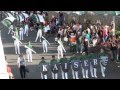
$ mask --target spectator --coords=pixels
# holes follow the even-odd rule
[[[14,77],[10,66],[9,66],[7,61],[6,62],[7,68],[8,76],[9,74],[9,79],[14,79]],[[7,59],[7,57],[5,55],[5,60],[8,60]]]
[[[41,79],[47,79],[48,78],[47,73],[48,75],[48,63],[46,62],[44,57],[41,58],[42,61],[40,61],[39,66],[41,73]]]
[[[86,35],[85,38],[88,44],[89,47],[90,37],[90,33],[89,35],[88,31],[86,31]]]
[[[59,12],[59,25],[62,26],[63,26],[64,20],[64,16],[62,12]]]
[[[18,67],[20,71],[20,74],[22,79],[26,78],[26,61],[23,55],[24,54],[20,54],[17,61]]]

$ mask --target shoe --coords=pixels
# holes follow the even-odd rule
[[[88,76],[85,78],[90,78]]]
[[[105,77],[105,75],[102,75],[102,77]]]
[[[82,77],[85,78],[85,76]]]
[[[97,78],[97,76],[94,77]]]

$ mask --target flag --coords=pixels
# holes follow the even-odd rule
[[[6,19],[2,21],[2,24],[7,27],[10,27],[11,23],[9,20]]]
[[[5,59],[4,51],[2,42],[1,38],[1,34],[0,37],[0,79],[9,79],[9,76],[7,72],[7,67]]]
[[[6,18],[2,21],[2,24],[7,27],[10,27],[13,22],[14,22],[15,18],[11,16]]]

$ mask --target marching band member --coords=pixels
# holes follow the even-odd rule
[[[57,49],[58,53],[58,59],[63,58],[63,51],[66,52],[65,48],[64,48],[61,40],[59,38],[58,42],[59,44]],[[61,56],[61,57],[60,58],[60,56]]]
[[[100,64],[102,76],[105,77],[105,72],[108,61],[108,57],[106,56],[101,56],[100,59]]]
[[[36,53],[32,48],[32,46],[30,42],[29,40],[28,45],[25,45],[25,48],[27,48],[26,51],[28,62],[32,62],[32,52]]]
[[[20,38],[20,40],[23,40],[23,35],[24,33],[23,24],[20,28],[19,32]]]
[[[89,61],[87,60],[83,60],[82,63],[82,70],[83,78],[89,78],[88,75],[89,65]]]
[[[96,58],[94,59],[92,59],[90,64],[90,68],[91,76],[97,78],[97,68],[99,64],[99,60]]]
[[[19,35],[19,28],[17,27],[15,27],[15,33],[18,37]]]
[[[52,61],[51,59],[50,63],[52,74],[52,79],[58,79],[58,74],[60,67],[59,69],[59,65],[56,59],[55,60],[55,55],[52,55]]]
[[[44,57],[40,58],[43,60],[39,63],[39,66],[41,74],[41,79],[47,79],[48,77],[47,76],[48,72],[48,68],[49,64],[45,61]]]
[[[26,24],[25,22],[24,34],[26,34],[27,37],[28,35],[29,27],[27,22]]]
[[[19,43],[22,44],[22,42],[20,42],[18,34],[17,36],[15,32],[14,35],[11,37],[14,39],[15,51],[16,54],[20,54],[20,50]]]
[[[43,26],[42,22],[38,30],[36,39],[35,40],[36,43],[39,36],[40,37],[40,41],[41,43],[42,34]]]
[[[65,55],[64,56],[64,57],[60,59],[60,63],[62,76],[62,79],[68,79],[68,73],[70,69],[70,63],[67,59]]]
[[[73,79],[79,79],[78,72],[79,69],[81,65],[81,62],[77,60],[72,60],[71,62],[71,66]]]
[[[42,43],[43,47],[43,52],[47,52],[46,53],[48,52],[48,48],[47,44],[51,45],[50,44],[42,35],[43,40],[44,39]]]

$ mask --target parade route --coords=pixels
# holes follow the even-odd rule
[[[32,46],[33,44],[34,48],[37,52],[37,54],[33,54],[33,62],[31,63],[27,63],[28,67],[30,71],[31,72],[27,73],[26,79],[41,79],[40,75],[40,71],[38,67],[39,62],[41,61],[41,57],[43,57],[44,55],[45,59],[45,60],[49,62],[51,60],[51,56],[54,55],[57,57],[57,45],[53,43],[47,48],[49,49],[48,53],[43,53],[42,49],[42,45],[39,43],[34,43],[33,41]],[[14,48],[14,44],[13,44],[11,39],[9,40],[8,41],[9,42],[11,40],[11,43],[10,43],[4,42],[3,47],[4,45],[4,50],[6,57],[7,55],[7,60],[12,69],[13,74],[16,80],[17,79],[21,79],[19,71],[17,64],[17,61],[18,55],[15,54]],[[120,68],[116,66],[120,65],[120,64],[109,60],[108,65],[106,71],[106,77],[104,78],[101,76],[101,72],[99,67],[97,74],[98,72],[98,79],[116,79],[120,79]],[[27,43],[23,43],[23,45],[21,45],[21,53],[22,51],[25,55],[25,48],[22,46],[26,44]],[[74,54],[69,52],[65,53],[66,54],[68,58],[72,55]],[[79,78],[82,79],[83,79],[82,77],[81,70],[79,70]],[[72,75],[70,70],[69,75],[69,79],[72,79]],[[51,78],[51,73],[49,70],[48,78],[51,79],[52,77]],[[61,79],[61,72],[59,72],[59,79]],[[95,79],[96,78],[88,77],[91,79]],[[69,50],[69,47],[66,47],[67,50]],[[3,37],[5,33],[4,31],[3,35]],[[4,38],[7,42],[7,39],[6,40],[4,36]],[[89,75],[90,77],[90,72]],[[9,36],[10,38],[10,35]]]
[[[68,38],[67,34],[66,36],[61,34],[62,32],[63,34],[62,30],[64,31],[65,29],[60,29],[63,27],[59,27],[59,31],[54,31],[59,33],[51,33],[42,35],[41,36],[42,32],[43,29],[46,34],[45,29],[42,28],[42,23],[40,26],[38,30],[38,34],[36,30],[31,31],[30,29],[28,32],[28,36],[24,35],[23,36],[24,40],[20,40],[19,41],[19,36],[16,35],[18,33],[14,33],[13,39],[11,34],[8,34],[8,28],[5,28],[1,30],[1,37],[3,45],[4,53],[7,59],[6,60],[11,68],[15,79],[21,79],[20,72],[18,67],[17,62],[19,55],[17,54],[15,54],[14,38],[15,40],[15,44],[17,48],[19,47],[19,43],[20,41],[23,43],[21,44],[20,45],[20,53],[23,53],[26,61],[27,61],[27,66],[29,69],[29,74],[28,72],[25,79],[41,79],[40,70],[39,66],[38,65],[41,60],[42,57],[44,57],[46,62],[50,63],[51,59],[52,59],[52,55],[55,55],[55,59],[59,60],[58,59],[58,52],[61,54],[63,50],[63,46],[65,49],[63,54],[68,58],[75,56],[79,56],[82,54],[78,52],[83,52],[89,55],[89,52],[97,54],[100,52],[101,47],[104,47],[104,51],[108,53],[106,54],[110,53],[107,58],[104,58],[105,64],[107,60],[108,60],[108,64],[104,65],[104,64],[100,62],[101,66],[99,65],[97,67],[93,67],[95,65],[92,65],[92,60],[97,59],[95,60],[100,60],[96,57],[91,59],[91,57],[84,58],[81,58],[81,60],[85,59],[85,60],[80,62],[83,62],[88,59],[88,58],[91,60],[90,64],[89,61],[88,62],[88,63],[84,65],[80,64],[82,66],[79,68],[78,75],[79,79],[83,79],[83,77],[86,77],[87,79],[87,75],[84,75],[82,72],[82,67],[85,72],[88,70],[88,79],[120,79],[120,62],[118,63],[109,59],[109,60],[107,59],[111,53],[110,49],[107,45],[105,40],[101,41],[98,45],[98,41],[95,42],[95,45],[92,41],[93,48],[91,45],[90,47],[91,43],[88,41],[91,39],[90,35],[90,29],[88,28],[86,32],[82,33],[85,34],[79,41],[80,37],[76,39],[77,35],[77,29],[79,30],[81,30],[79,23],[74,26],[78,28],[74,30],[75,31],[76,30],[75,35],[74,34],[70,28],[67,29],[66,30],[72,34],[69,34],[69,38]],[[70,45],[74,45],[78,46],[80,50],[76,50],[75,52],[70,52]],[[97,76],[93,75],[91,75],[90,68],[90,67],[88,69],[87,65],[90,66],[91,64],[93,71],[97,69]],[[27,60],[26,49],[27,47],[27,51],[28,57],[29,59],[29,54],[31,58],[31,54],[32,50],[34,52],[35,50],[35,53],[32,53],[32,62],[28,62]],[[22,65],[20,61],[20,67],[23,67],[25,73],[25,65],[26,65],[23,58],[21,58],[22,56],[21,54],[20,59],[21,61],[25,63],[23,64]],[[61,38],[62,37],[69,39],[69,41],[69,43],[65,43],[65,45],[61,43],[63,38]],[[73,79],[71,67],[70,68],[68,74],[68,79]],[[52,79],[52,74],[50,68],[48,70],[48,79]],[[39,37],[37,42],[35,42],[36,36],[40,36],[38,37],[44,36],[41,43]],[[103,72],[105,67],[106,67],[105,74],[105,77],[102,77],[102,75],[104,76],[101,72],[101,67],[102,67]],[[58,75],[58,79],[62,79],[61,70],[59,70]],[[57,35],[61,35],[59,40],[59,38],[58,39],[58,43],[55,42],[55,37],[59,37],[59,36]],[[48,53],[46,49],[46,54],[44,49],[43,51],[43,46],[47,47],[48,45]],[[19,33],[23,32],[24,28],[21,26]],[[91,38],[93,39],[96,40],[98,39],[95,32],[95,37]],[[50,45],[49,44],[47,45],[48,42],[46,41],[49,41]],[[105,39],[103,37],[99,39]],[[87,67],[87,70],[85,70],[85,67]],[[62,68],[62,64],[58,63],[60,64]],[[20,35],[21,37],[23,33]],[[29,45],[25,45],[29,43]],[[89,35],[88,33],[88,30],[89,31]],[[46,25],[44,28],[46,27],[47,29]],[[64,27],[65,28],[69,26]],[[107,29],[108,28],[104,29],[107,30]],[[17,32],[17,31],[18,30],[14,31]],[[69,31],[70,29],[71,31],[71,32]],[[93,35],[93,34],[91,35],[92,37]],[[94,30],[93,27],[92,29]],[[51,30],[53,29],[48,29]],[[66,32],[68,35],[67,31]],[[102,45],[105,44],[104,46]],[[72,60],[70,63],[71,64]],[[56,28],[55,30],[57,30]],[[84,51],[83,49],[84,47]],[[65,51],[66,49],[66,53]],[[17,51],[15,52],[17,53]],[[5,63],[4,65],[6,65]],[[18,51],[19,53],[19,50]],[[66,68],[66,65],[65,66]],[[94,77],[91,77],[92,76]]]

